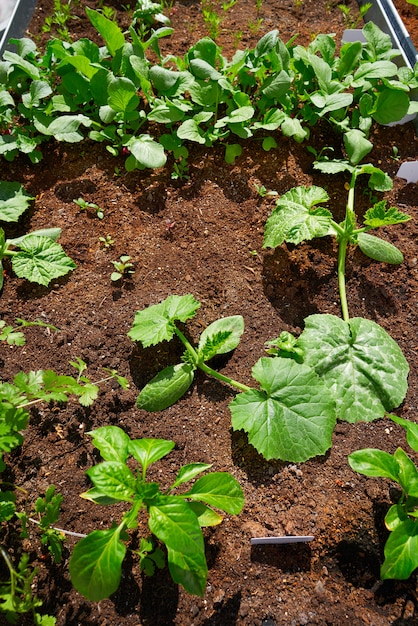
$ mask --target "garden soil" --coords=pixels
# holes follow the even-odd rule
[[[87,410],[72,400],[66,405],[39,405],[33,409],[23,446],[6,457],[7,471],[2,478],[25,490],[18,500],[30,512],[37,497],[53,483],[64,497],[58,527],[80,533],[106,528],[121,519],[124,505],[102,508],[79,497],[90,485],[85,473],[99,459],[87,432],[109,424],[120,426],[133,438],[150,437],[171,439],[177,444],[171,454],[150,469],[149,477],[168,487],[183,463],[205,462],[236,477],[245,492],[246,504],[240,516],[226,516],[221,525],[204,531],[209,574],[204,598],[191,596],[172,582],[166,568],[148,579],[140,571],[134,554],[128,553],[119,590],[102,603],[89,602],[73,589],[68,574],[68,560],[77,539],[67,535],[64,562],[56,566],[41,546],[35,524],[23,546],[39,569],[33,589],[43,601],[42,610],[56,616],[58,626],[299,626],[306,625],[359,626],[418,625],[416,575],[405,581],[380,581],[379,574],[385,540],[384,514],[398,495],[388,481],[363,477],[350,470],[346,456],[359,448],[376,447],[393,453],[398,446],[407,447],[403,430],[388,419],[358,424],[338,423],[331,451],[300,465],[265,460],[249,445],[245,433],[232,431],[229,404],[235,393],[227,386],[200,373],[187,396],[163,412],[148,413],[135,407],[138,391],[162,366],[178,362],[182,347],[175,341],[143,350],[127,337],[136,312],[173,294],[191,293],[202,303],[197,316],[186,325],[185,334],[195,343],[203,329],[218,317],[243,314],[246,330],[237,349],[214,364],[222,373],[251,386],[253,365],[265,352],[265,343],[285,330],[300,334],[305,316],[316,313],[340,314],[336,268],[336,249],[328,239],[263,251],[263,228],[275,199],[257,194],[257,185],[282,194],[298,184],[326,186],[336,219],[344,219],[347,177],[316,174],[308,147],[334,146],[339,156],[340,140],[327,125],[318,125],[303,145],[278,135],[278,148],[266,153],[257,138],[243,143],[243,153],[232,166],[224,162],[224,148],[190,147],[189,179],[172,180],[172,162],[162,170],[125,172],[123,158],[113,158],[102,145],[87,141],[74,145],[55,143],[44,144],[44,159],[36,166],[21,156],[12,163],[0,162],[0,179],[21,182],[36,199],[29,214],[8,235],[15,236],[36,228],[61,226],[60,243],[77,264],[76,271],[44,288],[14,277],[8,267],[0,303],[0,317],[12,325],[16,317],[50,323],[59,329],[28,328],[26,346],[0,346],[0,376],[7,381],[20,371],[50,368],[62,374],[75,374],[69,362],[79,357],[88,364],[88,376],[94,381],[103,378],[103,367],[114,368],[131,381],[127,391],[112,382],[101,384],[98,400]],[[350,317],[362,316],[377,322],[398,342],[410,365],[409,392],[396,414],[416,422],[418,399],[418,340],[416,330],[418,295],[418,186],[396,176],[400,163],[417,158],[417,140],[412,122],[402,126],[376,128],[371,135],[375,147],[369,159],[393,177],[394,187],[384,198],[412,216],[413,221],[383,230],[381,234],[400,248],[406,260],[401,266],[387,266],[366,258],[357,249],[348,256],[347,286]],[[228,12],[216,5],[223,18],[218,42],[229,59],[237,47],[253,46],[264,33],[277,27],[284,42],[295,36],[305,46],[316,34],[332,32],[339,42],[345,25],[337,2],[268,0],[257,10],[253,0],[239,0]],[[164,54],[182,55],[207,32],[199,1],[173,2],[169,12],[175,34],[161,43]],[[73,38],[87,36],[99,42],[84,15],[83,6],[99,7],[99,1],[72,2],[74,16],[69,25]],[[53,12],[53,0],[40,0],[28,30],[42,45],[51,34],[41,32],[46,17]],[[250,546],[252,536],[313,535],[311,544]],[[111,282],[112,262],[122,255],[131,255],[136,273],[119,283]],[[18,524],[3,538],[14,560],[19,558]],[[361,215],[374,201],[361,185],[356,194],[356,209]],[[81,197],[102,207],[105,216],[101,221],[94,210],[81,211],[73,201]],[[121,2],[110,1],[122,26],[130,24]],[[146,532],[146,517],[142,517],[132,539],[134,547]],[[99,239],[108,236],[115,242],[107,249]]]

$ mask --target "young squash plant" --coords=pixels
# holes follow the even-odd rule
[[[113,524],[109,530],[95,530],[82,539],[75,547],[70,560],[69,569],[72,582],[78,591],[92,601],[100,601],[115,592],[120,584],[122,564],[127,550],[125,543],[129,540],[128,530],[137,528],[139,511],[144,508],[148,514],[148,525],[152,535],[166,547],[169,571],[174,582],[182,585],[187,592],[200,596],[204,594],[208,572],[204,549],[204,541],[201,527],[218,525],[223,519],[212,507],[233,514],[239,514],[244,506],[244,496],[240,486],[234,477],[225,472],[213,472],[198,478],[186,492],[174,493],[176,489],[210,469],[211,465],[202,463],[192,463],[181,467],[173,484],[163,491],[158,483],[147,480],[147,471],[150,466],[164,457],[175,447],[174,442],[160,439],[131,439],[121,428],[114,426],[106,426],[94,430],[90,434],[103,459],[101,463],[86,471],[94,486],[82,495],[84,499],[107,506],[125,501],[130,507],[119,524]],[[137,555],[145,571],[153,573],[153,565],[162,566],[162,551],[146,538],[141,544]],[[131,470],[127,463],[130,456],[140,465],[136,471]]]
[[[235,430],[244,429],[248,432],[249,442],[267,459],[280,459],[299,463],[317,455],[324,454],[331,445],[331,439],[336,420],[335,404],[329,389],[311,367],[299,364],[291,359],[262,357],[254,366],[252,373],[260,388],[252,388],[213,369],[207,362],[216,356],[228,353],[237,347],[244,329],[243,316],[234,316],[218,319],[207,327],[201,335],[195,349],[178,326],[194,316],[200,304],[190,293],[182,296],[172,295],[162,302],[137,312],[129,336],[146,347],[170,340],[176,335],[182,342],[185,348],[183,362],[169,366],[156,375],[141,391],[137,400],[137,407],[150,411],[160,411],[172,405],[183,396],[192,384],[197,369],[241,391],[230,404],[232,416],[232,425]]]
[[[349,455],[348,460],[350,466],[353,470],[366,476],[387,478],[398,485],[401,492],[398,502],[390,507],[385,517],[385,524],[390,533],[384,547],[384,560],[380,572],[381,579],[408,579],[418,566],[418,470],[414,462],[400,446],[393,454],[377,449],[369,448],[356,451]],[[406,420],[394,415],[388,415],[394,422],[402,426],[406,431],[406,439],[413,451],[418,452],[418,424]]]
[[[46,286],[54,279],[67,274],[76,267],[74,261],[67,256],[62,248],[56,241],[61,233],[60,227],[34,231],[17,238],[7,239],[4,229],[0,227],[0,291],[3,286],[4,278],[3,261],[9,257],[13,270],[18,277]],[[17,222],[20,217],[28,208],[33,198],[27,194],[20,183],[0,181],[0,222]]]

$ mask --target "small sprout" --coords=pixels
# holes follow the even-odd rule
[[[393,146],[392,149],[392,154],[391,158],[396,161],[400,161],[399,150],[397,146]]]
[[[114,240],[110,234],[108,234],[104,237],[99,237],[99,241],[102,243],[105,248],[109,248],[114,245],[115,241]]]
[[[255,189],[257,193],[258,193],[260,197],[264,197],[268,196],[269,197],[276,196],[279,194],[275,191],[268,191],[264,185],[259,185],[256,183],[254,183]]]
[[[112,282],[115,282],[119,280],[124,277],[127,277],[135,272],[133,264],[130,261],[131,257],[127,255],[121,255],[119,261],[111,261],[116,271],[112,272],[111,277],[110,276]]]
[[[79,199],[74,199],[73,202],[79,206],[81,212],[82,211],[89,209],[94,209],[98,218],[103,220],[104,216],[104,212],[103,209],[98,206],[97,204],[85,201],[83,198],[77,198]]]
[[[176,222],[168,218],[164,220],[166,230],[171,233],[171,232],[174,227],[176,223]]]

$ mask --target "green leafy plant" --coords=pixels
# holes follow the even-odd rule
[[[111,235],[109,234],[105,235],[107,236],[103,236],[99,237],[99,240],[105,248],[109,248],[113,246],[115,242],[115,241]]]
[[[378,449],[370,448],[358,450],[349,455],[348,462],[353,470],[370,477],[383,477],[397,484],[401,492],[398,502],[390,507],[385,517],[385,524],[390,534],[385,544],[384,551],[384,560],[380,572],[381,579],[407,579],[418,566],[418,530],[417,526],[418,508],[418,470],[414,462],[400,446],[393,455]],[[410,422],[394,415],[388,415],[391,419],[405,429],[407,441],[412,450],[418,452],[418,424]]]
[[[99,219],[103,219],[104,217],[104,213],[103,209],[98,206],[97,204],[90,202],[86,201],[82,198],[78,198],[73,200],[74,203],[79,206],[81,212],[90,209],[94,209],[94,210],[96,214]]]
[[[35,231],[14,239],[7,239],[4,229],[0,227],[0,291],[3,287],[4,277],[3,260],[10,258],[13,270],[18,277],[46,286],[55,278],[65,275],[76,267],[75,263],[67,256],[60,245],[56,241],[62,230],[58,228],[53,228]],[[33,197],[28,194],[20,183],[14,182],[0,181],[0,222],[17,222],[20,217],[28,208]]]
[[[77,19],[77,16],[73,15],[71,11],[72,0],[54,0],[54,12],[45,18],[45,21],[42,27],[42,32],[46,33],[50,33],[55,30],[61,39],[65,41],[71,41],[71,37],[69,31],[68,24],[70,20]],[[78,4],[80,0],[75,0],[74,4]]]
[[[72,259],[66,255],[63,249],[56,241],[62,229],[47,229],[33,232],[14,239],[6,239],[4,230],[0,227],[0,289],[2,289],[4,279],[3,262],[5,258],[10,258],[13,271],[19,277],[46,286],[54,279],[65,275],[74,269],[76,265]]]
[[[111,273],[110,277],[112,282],[116,282],[124,277],[128,277],[134,274],[135,272],[134,266],[129,255],[122,255],[118,261],[112,261],[115,271]]]
[[[26,339],[24,333],[22,333],[20,329],[36,326],[56,331],[60,330],[50,324],[38,320],[30,322],[17,317],[15,321],[15,326],[7,325],[4,320],[0,320],[0,341],[6,342],[10,345],[14,345],[21,346],[25,345]]]
[[[8,623],[16,624],[20,616],[28,613],[32,615],[33,624],[37,626],[54,626],[57,620],[53,616],[41,614],[39,610],[42,605],[42,601],[33,594],[32,588],[33,580],[37,573],[36,569],[31,568],[29,561],[29,555],[25,553],[22,554],[17,565],[14,565],[8,553],[3,546],[0,545],[0,553],[9,571],[10,580],[4,581],[0,581],[0,614],[3,614]],[[2,521],[1,513],[0,515],[0,521]]]
[[[212,467],[203,463],[193,463],[181,467],[173,484],[162,491],[158,483],[147,481],[147,471],[150,465],[160,460],[174,448],[174,442],[156,439],[131,439],[121,428],[114,426],[106,426],[92,431],[93,443],[99,450],[104,461],[86,471],[94,486],[81,496],[97,504],[108,505],[125,502],[131,507],[123,516],[121,522],[106,530],[94,530],[76,545],[70,560],[69,568],[72,582],[78,591],[94,602],[110,596],[120,585],[122,563],[126,554],[125,542],[129,540],[128,530],[136,529],[139,511],[144,508],[148,514],[148,524],[152,535],[166,547],[169,570],[174,582],[180,584],[190,593],[203,596],[208,573],[204,550],[202,527],[219,524],[223,518],[211,507],[233,514],[239,514],[244,504],[243,492],[237,481],[230,474],[223,472],[214,472],[198,478],[189,490],[183,493],[173,493],[176,489]],[[153,550],[155,545],[141,542],[139,555],[146,572],[152,573],[153,568],[151,563],[160,565],[161,552]],[[137,471],[132,471],[126,462],[130,456],[140,465]]]
[[[190,293],[183,296],[171,295],[163,302],[136,313],[133,325],[128,334],[130,338],[146,347],[171,340],[175,334],[186,348],[182,363],[167,367],[154,377],[141,391],[137,400],[138,407],[151,411],[160,411],[172,405],[184,395],[193,382],[196,369],[200,369],[206,374],[241,391],[230,404],[233,430],[245,429],[248,434],[249,442],[267,459],[278,458],[295,462],[303,461],[313,456],[323,454],[330,446],[336,418],[334,401],[328,388],[312,368],[297,363],[290,359],[261,357],[251,372],[261,388],[252,388],[214,370],[207,362],[219,355],[226,354],[237,347],[244,329],[244,322],[241,316],[222,317],[209,325],[201,334],[197,348],[193,347],[177,324],[185,322],[194,316],[200,305]],[[308,388],[312,391],[310,405],[306,401]]]
[[[353,16],[352,8],[345,4],[339,4],[338,7],[341,11],[343,15],[344,24],[347,29],[355,29],[358,25],[363,19],[369,10],[372,6],[372,3],[367,3],[359,5],[359,10],[357,16]]]

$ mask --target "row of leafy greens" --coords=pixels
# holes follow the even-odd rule
[[[70,43],[57,39],[50,39],[43,54],[29,38],[14,40],[17,52],[6,51],[0,65],[0,154],[10,161],[19,153],[27,154],[34,164],[42,158],[41,144],[52,138],[66,142],[80,142],[86,137],[106,144],[107,149],[114,154],[127,153],[126,169],[157,168],[165,165],[168,152],[179,162],[188,160],[188,142],[210,146],[219,141],[225,145],[225,159],[231,163],[241,150],[237,141],[261,134],[265,150],[276,145],[277,131],[300,142],[309,137],[310,127],[323,118],[344,135],[355,129],[364,138],[368,138],[373,123],[388,124],[418,110],[418,104],[410,99],[411,91],[418,86],[418,70],[397,66],[393,60],[400,53],[393,49],[390,38],[370,22],[362,29],[366,42],[345,42],[338,51],[333,36],[320,34],[306,47],[281,40],[277,29],[264,35],[253,49],[238,50],[230,61],[222,55],[221,49],[212,39],[204,38],[193,45],[183,57],[163,56],[160,50],[160,40],[173,32],[168,25],[139,35],[133,26],[124,34],[119,26],[97,11],[86,8],[87,16],[106,44],[100,47],[87,38]]]

